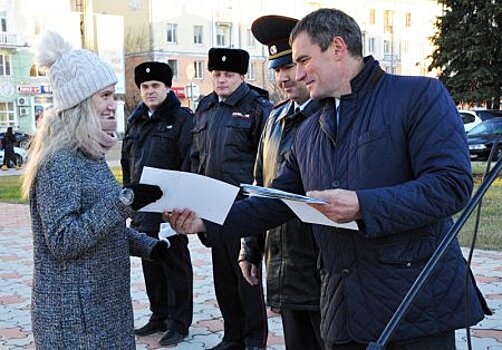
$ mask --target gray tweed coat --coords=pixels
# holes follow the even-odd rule
[[[34,254],[34,271],[32,291],[32,322],[35,341],[38,349],[135,349],[133,314],[130,293],[130,255],[148,257],[157,240],[125,227],[125,219],[132,214],[131,209],[123,205],[118,199],[120,188],[104,160],[94,160],[75,150],[60,150],[49,156],[40,168],[30,194],[30,204]]]

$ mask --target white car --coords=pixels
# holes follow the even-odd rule
[[[18,165],[22,165],[26,160],[27,156],[27,152],[25,149],[18,147],[14,147],[14,151],[16,159]],[[0,149],[0,166],[4,165],[3,164],[4,156],[4,150],[2,149]],[[10,165],[13,166],[13,165],[14,164]]]
[[[459,110],[459,113],[464,125],[464,128],[466,133],[470,131],[473,128],[482,122],[481,118],[473,111],[467,110]]]

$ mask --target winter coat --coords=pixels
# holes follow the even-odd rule
[[[34,272],[32,290],[32,326],[36,347],[41,350],[68,349],[90,350],[101,349],[135,349],[133,312],[130,293],[130,254],[147,258],[157,241],[126,227],[125,220],[133,211],[121,203],[118,198],[121,189],[110,170],[105,160],[94,160],[75,150],[61,149],[48,156],[41,165],[30,193],[30,206],[33,243]]]
[[[268,95],[266,91],[253,87],[243,82],[226,100],[219,102],[218,97],[214,92],[202,99],[195,114],[194,142],[192,149],[191,158],[192,172],[215,178],[233,185],[244,183],[249,184],[253,182],[253,169],[261,133],[272,108],[271,102],[267,99]]]
[[[263,254],[265,254],[265,262],[267,273],[267,299],[268,305],[275,309],[314,310],[319,310],[320,281],[319,272],[317,267],[318,251],[314,238],[311,225],[296,218],[282,225],[268,230],[264,240],[256,237],[247,237],[242,239],[240,259],[259,265]],[[255,167],[255,179],[257,185],[269,187],[288,156],[298,128],[306,119],[310,115],[319,109],[320,103],[316,101],[310,101],[303,111],[295,113],[294,109],[295,105],[294,101],[288,100],[273,108],[262,134]]]
[[[140,181],[143,167],[147,166],[164,169],[190,171],[189,158],[189,153],[192,141],[193,118],[190,109],[182,108],[179,100],[171,90],[165,100],[149,118],[148,109],[144,103],[140,103],[128,119],[128,124],[122,146],[122,152],[121,163],[123,171],[123,183],[127,184]],[[133,217],[132,226],[142,232],[158,232],[162,219],[160,213],[137,212]]]
[[[272,108],[266,91],[247,84],[243,82],[225,101],[219,101],[218,95],[214,92],[202,99],[195,114],[195,123],[191,156],[191,166],[192,172],[215,178],[233,185],[238,186],[242,183],[249,184],[253,182],[253,169],[261,133]],[[204,245],[210,246],[204,234],[200,234],[199,238]]]
[[[385,74],[372,57],[367,57],[362,71],[351,82],[352,93],[341,97],[339,123],[337,127],[335,101],[327,98],[325,107],[301,125],[290,157],[271,186],[296,193],[336,188],[356,191],[363,219],[358,222],[359,232],[320,225],[313,226],[322,261],[321,314],[321,334],[324,340],[335,343],[351,340],[366,343],[377,339],[422,269],[452,225],[452,215],[460,211],[468,202],[473,186],[468,149],[464,130],[453,102],[447,91],[438,80],[422,77],[408,77]],[[392,340],[402,340],[436,334],[477,324],[489,311],[466,266],[458,242],[454,241],[449,246],[434,272],[415,299],[393,336]],[[227,217],[224,228],[206,221],[208,240],[213,244],[231,234],[249,235],[277,225],[292,217],[292,212],[280,201],[253,197],[235,204]],[[239,225],[245,229],[235,231]]]

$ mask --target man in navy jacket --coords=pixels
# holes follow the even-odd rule
[[[434,79],[422,77],[408,77],[386,74],[372,57],[362,57],[361,33],[358,25],[350,16],[336,9],[320,9],[303,18],[291,32],[293,58],[297,65],[297,80],[306,82],[313,99],[324,99],[325,106],[301,125],[290,157],[271,186],[288,192],[303,193],[326,200],[328,204],[314,206],[332,220],[341,223],[356,220],[360,229],[356,231],[314,224],[314,235],[320,250],[322,274],[321,301],[321,334],[328,349],[365,349],[368,343],[377,339],[409,289],[453,223],[452,215],[460,211],[469,200],[473,184],[465,134],[453,101],[441,83]],[[442,350],[455,349],[455,329],[477,324],[489,311],[465,263],[458,242],[453,241],[394,333],[389,345],[389,349],[433,349]],[[233,227],[242,227],[240,234],[251,235],[289,220],[294,214],[280,201],[253,197],[235,204],[222,227],[199,219],[189,210],[175,212],[170,219],[177,231],[188,233],[206,231],[209,239],[218,242],[237,231]]]

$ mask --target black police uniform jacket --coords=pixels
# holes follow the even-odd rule
[[[245,260],[259,266],[264,251],[267,273],[267,303],[273,308],[280,309],[307,310],[319,310],[320,282],[319,271],[317,267],[318,249],[313,236],[311,224],[307,224],[296,218],[280,226],[268,230],[263,244],[263,240],[256,237],[247,237],[242,239],[241,252],[239,260]],[[299,113],[294,112],[294,101],[287,100],[274,108],[264,128],[258,152],[255,168],[255,180],[257,185],[269,187],[288,156],[298,128],[305,119],[320,107],[320,102],[312,101]]]
[[[272,104],[268,99],[268,93],[264,90],[254,87],[243,82],[225,101],[219,102],[218,96],[213,92],[201,100],[195,115],[195,123],[193,143],[191,155],[191,162],[192,172],[215,178],[233,185],[244,183],[249,184],[253,182],[253,169],[261,133],[272,108]]]
[[[128,123],[122,147],[121,163],[123,172],[123,180],[124,184],[139,182],[144,166],[166,169],[190,171],[189,156],[192,139],[193,117],[191,111],[187,108],[182,107],[174,92],[170,91],[164,101],[149,118],[148,113],[148,107],[141,102],[128,119]],[[143,232],[158,232],[161,221],[161,213],[135,213],[132,222],[133,227]]]

